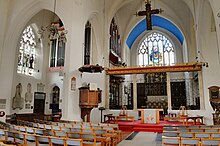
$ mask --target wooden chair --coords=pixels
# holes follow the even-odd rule
[[[175,131],[164,131],[162,135],[168,137],[178,137],[179,135],[179,133]]]
[[[38,123],[33,123],[33,127],[36,128],[38,128]]]
[[[67,133],[62,131],[54,131],[55,136],[57,137],[61,137],[66,138],[67,137]]]
[[[168,127],[164,126],[163,131],[177,131],[177,128],[175,127],[169,127],[171,126]]]
[[[194,133],[188,132],[180,132],[179,135],[180,138],[194,138]]]
[[[16,125],[9,125],[9,129],[10,131],[14,130],[14,126]]]
[[[106,137],[110,137],[111,141],[111,143],[113,146],[117,144],[119,141],[119,134],[115,131],[113,127],[105,126],[102,128],[107,131],[107,134],[105,134]]]
[[[176,131],[180,132],[190,132],[190,129],[186,128],[181,128]]]
[[[57,126],[64,127],[65,127],[65,123],[61,123],[59,122],[58,121]]]
[[[7,141],[14,142],[15,140],[14,136],[15,138],[14,133],[15,132],[9,131],[5,131],[5,136],[6,136],[5,140]]]
[[[53,126],[52,125],[51,130],[56,131],[61,131],[61,127],[59,126]]]
[[[45,124],[38,124],[38,128],[41,129],[45,129]]]
[[[111,146],[111,138],[107,136],[107,131],[104,129],[94,129],[94,133],[96,134],[96,138],[98,142],[101,142],[101,145],[104,146]]]
[[[83,133],[82,132],[81,137],[83,140],[83,146],[101,146],[101,142],[97,142],[96,139],[96,137],[95,133],[85,133],[87,134]]]
[[[35,129],[31,128],[32,127],[27,127],[26,130],[26,132],[30,134],[34,134],[35,133]]]
[[[81,139],[75,139],[67,138],[65,139],[66,145],[67,146],[83,146],[83,140]]]
[[[209,139],[211,137],[210,133],[195,133],[195,138],[205,138]]]
[[[43,136],[37,135],[39,136],[36,136],[37,141],[36,142],[36,146],[49,146],[50,142],[50,140],[48,136]]]
[[[200,125],[200,128],[213,128],[213,125]]]
[[[54,146],[52,145],[58,146],[56,145],[64,146],[65,144],[65,139],[64,138],[56,137],[50,137],[50,146]]]
[[[20,126],[19,131],[22,132],[26,133],[26,127]]]
[[[94,133],[94,130],[90,128],[82,128],[81,131],[83,133]]]
[[[202,129],[197,129],[193,128],[189,130],[191,131],[189,132],[204,132],[204,130]]]
[[[82,131],[82,129],[80,128],[71,128],[71,132],[74,133],[81,133]]]
[[[86,129],[92,128],[91,127],[91,125],[81,125],[81,128]],[[75,129],[75,126],[74,127]]]
[[[180,142],[181,140],[180,144],[181,142],[181,146],[186,146],[184,145],[191,146],[200,146],[200,138],[181,138]]]
[[[16,125],[14,125],[14,129],[12,130],[16,131],[20,131],[20,127]]]
[[[0,141],[2,141],[6,140],[5,131],[6,130],[0,129]]]
[[[67,133],[67,137],[69,138],[76,139],[80,139],[81,138],[81,134],[79,133],[75,133],[69,132],[71,133]]]
[[[73,128],[82,128],[82,125],[80,124],[73,124]]]
[[[54,126],[60,126],[58,124],[60,123],[57,122],[51,122],[51,125]]]
[[[220,137],[220,133],[218,132],[216,133],[211,133],[211,138],[214,139],[219,139]]]
[[[24,133],[16,133],[18,132],[14,133],[14,142],[19,144],[24,145],[26,144],[25,135]]]
[[[25,137],[26,145],[31,146],[36,146],[37,141],[36,136],[37,135],[31,134],[25,134]]]
[[[35,129],[35,134],[38,135],[44,135],[44,130],[40,129]]]
[[[50,125],[45,124],[44,127],[45,130],[52,130],[52,126]]]
[[[165,145],[174,145],[179,146],[180,144],[180,138],[178,137],[170,137],[162,136],[162,144]]]
[[[73,128],[73,124],[71,123],[65,123],[65,127],[72,128]]]
[[[67,127],[63,127],[62,126],[61,131],[66,132],[71,132],[71,129]]]
[[[219,132],[219,129],[217,128],[205,128],[205,130],[204,128],[205,132],[211,132],[209,133]]]
[[[202,138],[201,141],[201,146],[220,146],[220,139],[208,139]]]

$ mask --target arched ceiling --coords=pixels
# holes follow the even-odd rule
[[[162,17],[154,15],[153,17],[152,15],[152,26],[156,26],[164,29],[168,31],[174,35],[180,42],[182,44],[184,40],[183,34],[182,33],[173,23],[166,19]],[[147,30],[146,23],[146,19],[144,19],[136,25],[129,35],[126,41],[127,44],[130,49],[132,46],[132,45],[138,37],[140,35],[145,31]]]
[[[159,8],[163,9],[165,11],[164,12],[158,15],[162,18],[166,18],[170,24],[172,24],[177,27],[184,37],[190,37],[190,32],[194,18],[193,20],[193,3],[188,0],[151,0],[152,8],[152,9]],[[110,10],[111,14],[112,12],[112,17],[117,16],[118,20],[120,20],[119,25],[119,30],[122,37],[126,41],[129,36],[129,35],[132,31],[145,17],[137,17],[133,14],[141,10],[145,10],[144,1],[145,0],[129,0],[125,2],[125,0],[118,0],[111,3]],[[180,42],[184,39],[181,39],[177,37],[180,41]],[[159,27],[164,25],[162,23]],[[164,28],[170,28],[168,27],[161,27]],[[173,35],[177,36],[177,33]]]

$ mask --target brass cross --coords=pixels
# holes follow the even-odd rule
[[[148,30],[152,30],[152,20],[151,15],[153,14],[157,14],[161,13],[161,10],[159,9],[151,9],[151,7],[150,0],[145,0],[145,7],[146,11],[140,11],[136,14],[139,16],[146,16],[146,20],[147,28]]]

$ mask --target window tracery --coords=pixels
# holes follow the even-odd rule
[[[155,32],[147,36],[141,44],[138,51],[138,57],[139,65],[142,66],[153,66],[160,65],[165,66],[174,64],[174,48],[170,40],[165,36],[157,32]]]
[[[18,56],[18,60],[17,73],[24,74],[24,75],[33,76],[34,69],[36,56],[35,54],[36,42],[36,38],[33,30],[31,26],[27,26],[27,27],[23,32],[20,41],[19,52]]]

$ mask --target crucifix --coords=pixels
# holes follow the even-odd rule
[[[145,9],[147,10],[143,11],[140,11],[136,14],[139,16],[146,16],[146,20],[147,28],[148,30],[152,30],[152,20],[151,15],[154,14],[158,14],[162,12],[162,10],[160,9],[151,9],[151,7],[150,0],[145,0]]]

